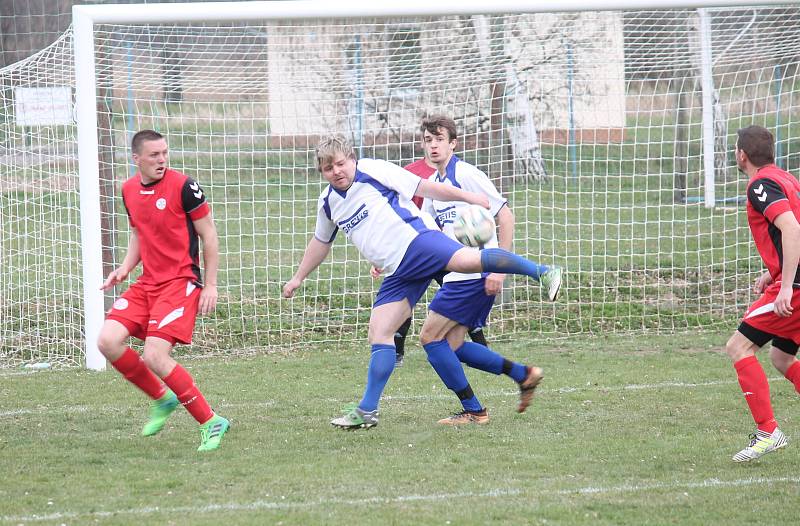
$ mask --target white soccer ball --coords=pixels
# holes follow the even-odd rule
[[[485,244],[492,239],[495,234],[496,226],[494,219],[489,210],[477,205],[470,205],[466,207],[461,207],[453,223],[454,234],[457,240],[466,246],[479,247]]]

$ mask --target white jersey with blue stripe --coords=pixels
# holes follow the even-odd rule
[[[422,232],[437,228],[431,216],[420,211],[411,201],[422,179],[402,168],[386,161],[366,158],[357,161],[354,183],[345,191],[340,191],[329,185],[319,197],[315,237],[325,243],[331,243],[340,229],[371,264],[384,271],[386,277],[395,272],[412,241]]]
[[[457,156],[453,155],[447,165],[444,174],[437,172],[429,180],[451,185],[466,191],[483,194],[488,197],[490,205],[490,211],[493,216],[497,215],[501,208],[507,204],[507,200],[502,197],[487,175],[475,166],[460,160]],[[427,198],[423,201],[422,210],[429,213],[434,217],[437,224],[448,237],[455,239],[453,228],[453,222],[459,209],[470,205],[461,201],[443,201]],[[444,282],[461,281],[481,278],[481,273],[473,273],[467,274],[452,272],[444,276]],[[485,244],[483,248],[493,248],[498,247],[497,233]]]

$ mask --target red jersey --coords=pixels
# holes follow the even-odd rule
[[[138,173],[123,184],[122,191],[123,200],[131,226],[135,228],[138,236],[143,272],[137,281],[145,285],[157,285],[179,278],[193,279],[200,285],[201,277],[198,254],[199,250],[198,237],[192,221],[202,218],[210,213],[210,208],[198,183],[186,175],[168,168],[161,180],[147,184],[143,184]]]
[[[749,226],[757,249],[774,282],[780,281],[782,269],[782,246],[781,231],[774,225],[774,221],[781,213],[792,211],[800,222],[800,182],[791,174],[772,164],[762,168],[748,181],[747,194],[747,214]],[[795,287],[800,286],[800,270],[795,275]]]
[[[436,169],[429,166],[423,158],[404,166],[404,168],[422,179],[427,179],[437,171]],[[424,198],[420,196],[416,196],[411,199],[420,209]]]

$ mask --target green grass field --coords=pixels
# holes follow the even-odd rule
[[[218,451],[201,455],[195,451],[200,439],[194,421],[180,409],[159,436],[143,440],[138,434],[146,415],[146,400],[114,371],[98,373],[83,371],[0,372],[0,462],[4,480],[0,487],[0,524],[438,524],[642,525],[647,524],[790,524],[796,522],[800,482],[797,444],[747,465],[735,465],[729,458],[745,445],[753,426],[730,362],[722,350],[727,333],[637,337],[598,336],[497,346],[497,350],[512,358],[543,365],[547,377],[527,413],[516,414],[517,387],[507,378],[468,370],[471,383],[493,417],[487,426],[454,429],[438,426],[434,421],[458,409],[456,398],[441,385],[416,344],[410,344],[405,366],[395,371],[382,400],[380,425],[368,431],[342,432],[327,424],[345,403],[359,399],[368,362],[365,344],[338,350],[311,348],[295,353],[183,360],[218,411],[231,419],[233,427]],[[777,418],[790,439],[800,433],[800,398],[789,383],[765,363]]]

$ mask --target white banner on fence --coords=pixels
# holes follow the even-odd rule
[[[69,125],[73,123],[73,112],[72,89],[66,85],[57,87],[43,87],[39,88],[23,87],[17,87],[14,91],[15,113],[15,121],[18,126],[32,126]]]

